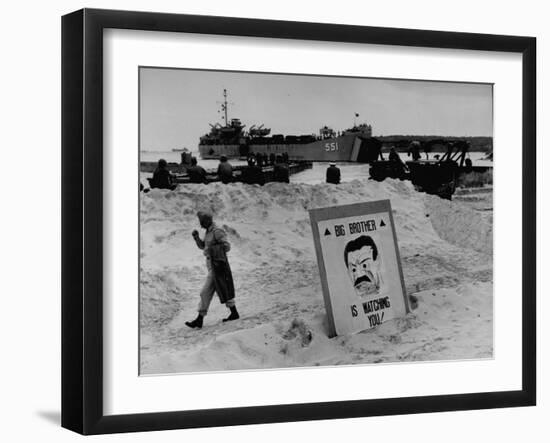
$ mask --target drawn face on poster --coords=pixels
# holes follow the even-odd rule
[[[379,294],[381,285],[380,261],[381,261],[378,249],[372,237],[366,235],[362,235],[346,244],[344,251],[344,259],[350,279],[358,296],[364,298],[372,295]]]

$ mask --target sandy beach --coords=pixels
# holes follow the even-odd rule
[[[459,190],[452,202],[419,192],[407,181],[387,180],[382,183],[366,180],[363,169],[368,165],[353,165],[359,177],[338,185],[312,184],[316,169],[304,172],[290,184],[269,183],[264,186],[239,184],[180,185],[176,191],[154,190],[141,196],[140,343],[140,370],[142,374],[153,374],[328,365],[491,358],[493,349],[492,222],[492,188]],[[357,334],[328,339],[327,322],[307,209],[316,208],[390,198],[393,208],[407,292],[417,298],[414,309],[405,317]],[[235,281],[240,321],[221,323],[228,311],[215,297],[202,330],[189,329],[183,323],[195,317],[198,297],[206,273],[203,254],[195,245],[190,233],[199,226],[195,214],[200,209],[211,209],[218,225],[226,231],[232,247],[229,257]]]

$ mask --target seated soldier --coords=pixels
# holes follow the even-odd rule
[[[282,182],[289,183],[289,170],[288,165],[283,162],[282,158],[279,154],[276,158],[274,167],[273,172],[273,180],[277,182]]]
[[[417,161],[420,160],[421,156],[420,151],[421,145],[419,141],[414,141],[410,143],[409,148],[409,152],[412,156],[413,161]]]
[[[221,156],[220,161],[217,172],[222,182],[222,183],[227,184],[233,181],[233,170],[231,164],[227,161],[227,157],[223,156]]]
[[[248,159],[248,167],[244,168],[241,174],[241,178],[242,182],[249,184],[256,184],[265,185],[265,176],[263,171],[260,167],[256,165],[253,157]]]
[[[393,146],[390,150],[389,157],[389,161],[394,162],[399,162],[400,164],[401,160],[399,155]]]
[[[264,162],[263,159],[263,154],[259,153],[257,153],[256,156],[256,165],[260,168],[262,168]]]
[[[398,178],[403,179],[405,176],[408,169],[406,165],[401,159],[395,148],[391,147],[389,155],[389,160],[392,165],[391,170],[389,177],[394,178]]]
[[[176,189],[177,185],[174,181],[172,175],[168,169],[166,160],[162,159],[158,160],[158,165],[153,174],[152,178],[148,179],[151,188],[168,189],[172,190]]]
[[[191,166],[187,167],[186,171],[189,177],[191,183],[207,183],[206,177],[206,173],[205,169],[198,165],[196,157],[191,157]]]
[[[328,183],[335,184],[339,184],[341,179],[341,175],[340,170],[336,165],[335,163],[330,163],[330,164],[326,171],[326,182]]]

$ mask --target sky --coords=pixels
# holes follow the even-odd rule
[[[247,128],[262,124],[271,129],[271,134],[297,135],[317,133],[324,124],[337,131],[349,128],[356,122],[372,124],[374,135],[493,136],[493,101],[492,84],[482,84],[382,79],[213,71],[141,67],[140,72],[140,150],[145,151],[163,151],[185,147],[196,152],[200,136],[209,132],[210,124],[223,123],[221,107],[224,88],[228,94],[228,118],[240,118]]]

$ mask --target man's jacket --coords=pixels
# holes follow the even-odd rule
[[[207,229],[204,240],[198,239],[197,244],[200,249],[204,249],[204,253],[207,258],[207,264],[214,277],[214,282],[217,294],[222,304],[235,297],[235,292],[232,274],[227,257],[227,253],[230,249],[230,245],[227,239],[225,231],[213,224]]]

